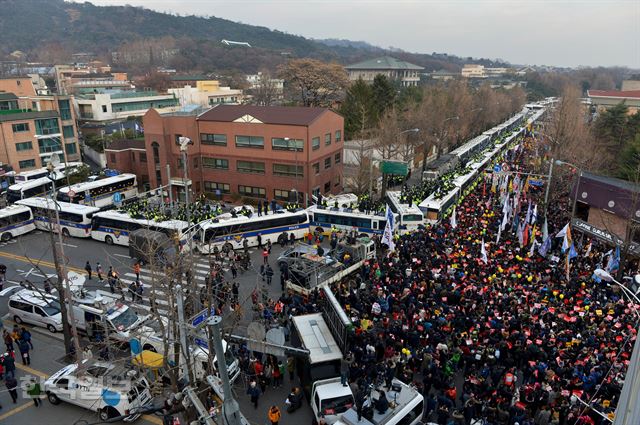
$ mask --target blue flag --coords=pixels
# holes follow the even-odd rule
[[[570,260],[577,257],[578,256],[577,252],[573,243],[572,243],[570,247],[568,257],[569,255],[569,260]]]
[[[546,256],[552,245],[552,241],[551,237],[548,236],[540,246],[539,250],[538,251],[541,256],[546,257]]]

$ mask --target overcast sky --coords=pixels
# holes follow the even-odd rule
[[[182,14],[211,15],[235,21],[262,26],[312,38],[340,38],[365,41],[383,47],[391,46],[414,52],[426,53],[437,52],[476,57],[499,58],[518,64],[540,64],[564,66],[624,65],[640,69],[640,0],[375,0],[91,0],[94,4],[142,6],[159,11],[170,11]]]

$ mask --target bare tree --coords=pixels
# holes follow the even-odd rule
[[[276,83],[268,71],[261,71],[259,79],[257,83],[250,91],[250,92],[253,97],[251,103],[262,106],[270,106],[278,99],[279,95]]]
[[[348,80],[347,73],[341,65],[334,63],[326,63],[312,59],[297,59],[288,62],[288,63],[279,67],[279,76],[285,80],[285,88],[291,92],[293,98],[297,100],[302,106],[329,107],[341,97],[348,84]]]

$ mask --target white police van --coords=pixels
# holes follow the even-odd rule
[[[132,422],[141,416],[144,407],[150,406],[152,399],[149,387],[149,382],[135,370],[108,362],[85,360],[78,369],[78,364],[67,365],[44,382],[44,389],[50,403],[56,405],[64,401],[98,413],[101,420],[106,421],[113,418],[125,416],[124,422]]]
[[[63,329],[62,319],[59,301],[54,296],[45,294],[34,290],[22,289],[13,294],[9,299],[8,304],[8,311],[15,323],[19,324],[26,323],[47,328],[50,332],[54,333]]]

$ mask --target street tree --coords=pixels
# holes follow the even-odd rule
[[[334,102],[342,97],[344,91],[348,85],[348,79],[347,74],[343,67],[336,63],[326,63],[313,59],[298,59],[290,61],[279,67],[279,76],[285,80],[285,87],[289,92],[293,100],[301,106],[326,107],[330,107]]]
[[[275,103],[278,98],[278,91],[274,80],[269,72],[265,70],[260,73],[260,77],[256,85],[248,91],[252,96],[252,103],[261,106],[269,106]]]

